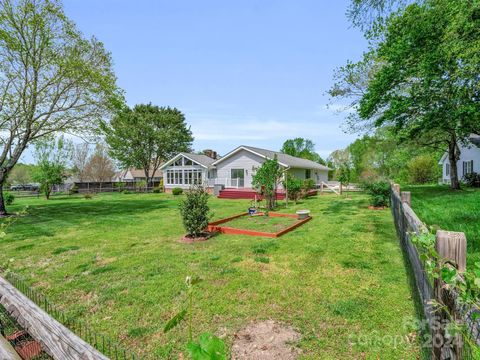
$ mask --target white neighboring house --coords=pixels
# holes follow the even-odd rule
[[[468,145],[463,145],[459,144],[460,150],[460,158],[457,163],[457,170],[458,178],[460,181],[464,178],[466,174],[474,172],[476,173],[480,173],[480,135],[471,135],[469,139]],[[439,165],[442,165],[442,174],[441,183],[450,184],[450,162],[448,156],[448,152],[445,152],[439,162]]]
[[[276,157],[281,167],[287,172],[300,179],[313,179],[316,185],[327,181],[329,168],[316,162],[265,149],[242,145],[238,147],[219,159],[214,159],[204,155],[180,153],[165,163],[161,168],[165,173],[164,185],[167,191],[175,187],[188,188],[195,183],[202,183],[212,187],[217,184],[223,185],[227,188],[239,188],[252,189],[252,177],[256,170],[268,159]]]
[[[130,169],[122,170],[116,173],[113,179],[113,182],[131,182],[146,181],[145,173],[143,169],[139,169],[129,168]],[[163,175],[161,170],[159,168],[152,177],[152,182],[158,182],[161,180]]]

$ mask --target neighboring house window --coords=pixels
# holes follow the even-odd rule
[[[464,176],[473,172],[473,160],[469,161],[464,161],[463,164],[463,176]]]
[[[305,177],[306,179],[310,179],[311,177],[311,171],[310,169],[306,169],[305,172]]]
[[[448,163],[446,163],[445,170],[445,174],[447,177],[450,176],[450,164]]]

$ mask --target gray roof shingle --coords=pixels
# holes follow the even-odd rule
[[[208,156],[201,154],[184,153],[182,152],[181,154],[202,165],[206,166],[207,168],[211,168],[211,164],[216,160]]]

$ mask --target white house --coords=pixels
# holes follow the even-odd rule
[[[215,159],[205,155],[180,153],[162,165],[161,169],[164,173],[164,185],[167,191],[177,187],[188,189],[192,184],[199,183],[206,184],[211,188],[215,185],[222,185],[226,188],[252,190],[252,177],[255,172],[263,163],[267,159],[272,159],[276,157],[280,165],[285,171],[300,179],[313,179],[316,184],[327,181],[329,168],[325,166],[312,161],[269,150],[248,146],[239,146],[221,158]]]
[[[459,180],[462,180],[466,174],[474,172],[476,173],[480,173],[480,135],[474,135],[472,134],[469,139],[469,143],[467,145],[463,145],[459,144],[460,150],[460,158],[457,163],[457,172]],[[445,152],[439,162],[442,167],[442,175],[441,182],[446,184],[450,184],[450,162],[448,156],[448,152]]]

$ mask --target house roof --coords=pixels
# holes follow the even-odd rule
[[[162,169],[178,159],[178,158],[182,156],[195,162],[204,167],[208,169],[213,167],[212,166],[213,162],[215,162],[215,159],[211,158],[208,156],[201,154],[197,154],[187,153],[181,152],[174,157],[163,164],[160,168]]]
[[[468,139],[473,145],[474,145],[480,148],[480,135],[471,133]],[[448,159],[448,152],[446,151],[442,156],[439,161],[438,164],[441,165]]]
[[[255,154],[263,158],[272,159],[276,157],[279,164],[285,167],[294,168],[314,169],[321,170],[330,170],[328,167],[310,160],[296,157],[286,154],[279,152],[269,150],[255,147],[242,145],[238,147],[223,157],[215,161],[214,161],[213,165],[215,165],[238,152],[238,151],[245,150]]]
[[[129,171],[131,175],[134,178],[145,178],[145,173],[143,169],[139,169],[129,168],[128,169],[119,171],[115,175],[115,177],[122,178],[126,176]],[[155,177],[162,177],[162,172],[160,169],[156,169],[158,170],[152,175],[150,176]]]

